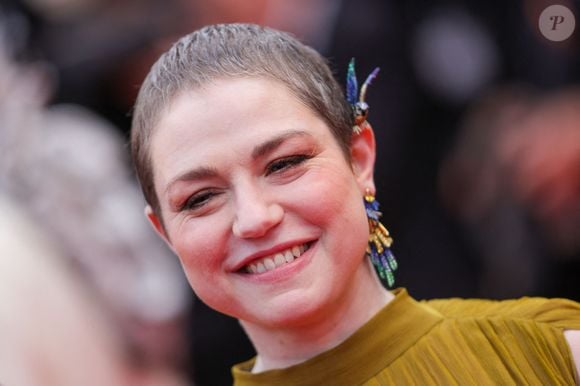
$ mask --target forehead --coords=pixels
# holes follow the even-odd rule
[[[189,167],[195,164],[214,163],[236,151],[243,151],[285,130],[304,130],[321,139],[331,137],[330,131],[322,119],[302,102],[285,86],[279,82],[258,78],[237,78],[233,79],[219,79],[200,88],[183,92],[176,96],[161,115],[151,140],[151,156],[155,179],[160,178],[157,182],[163,184],[168,170],[174,171],[180,167]]]
[[[228,127],[235,123],[238,128],[245,122],[239,119],[256,118],[256,112],[264,119],[281,118],[285,115],[290,116],[297,113],[314,113],[281,82],[263,78],[219,78],[193,89],[185,89],[176,94],[163,110],[153,131],[153,141],[158,133],[182,128],[184,118],[195,119],[186,126],[188,131],[198,128],[205,132],[204,127],[197,123],[213,123],[211,129],[222,128],[226,122]]]

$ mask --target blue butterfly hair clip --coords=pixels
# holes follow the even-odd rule
[[[353,57],[349,63],[347,74],[346,95],[347,102],[351,105],[353,116],[353,120],[354,124],[353,129],[354,133],[358,134],[369,125],[367,119],[369,107],[365,100],[367,89],[368,87],[376,77],[380,69],[378,67],[374,69],[368,77],[367,77],[360,90],[360,95],[358,92],[358,84],[355,71],[355,60]]]

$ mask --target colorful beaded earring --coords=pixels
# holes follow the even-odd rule
[[[355,69],[355,60],[353,57],[349,63],[347,74],[347,78],[346,97],[347,101],[351,106],[354,121],[353,130],[355,134],[360,134],[363,130],[369,126],[367,119],[369,107],[365,100],[367,88],[376,77],[380,69],[377,66],[366,79],[362,86],[359,95],[358,92],[358,84]]]
[[[390,247],[393,241],[388,231],[379,221],[382,214],[379,210],[379,203],[368,188],[364,197],[364,203],[368,219],[369,229],[369,237],[366,252],[378,273],[380,278],[391,288],[394,283],[394,272],[398,266],[394,256],[391,251]],[[364,82],[358,95],[358,85],[355,70],[355,62],[353,57],[349,63],[347,75],[347,87],[346,92],[347,102],[351,105],[353,116],[353,134],[359,134],[371,126],[367,121],[369,107],[365,100],[367,88],[376,77],[379,71],[378,67],[374,69]]]
[[[394,283],[394,272],[398,266],[394,256],[390,249],[393,241],[388,231],[379,220],[382,214],[379,210],[379,204],[372,193],[367,189],[364,197],[364,201],[369,227],[369,237],[366,252],[378,273],[381,279],[385,281],[390,288]]]

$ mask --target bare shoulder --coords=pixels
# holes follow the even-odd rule
[[[564,333],[565,338],[569,344],[574,361],[576,367],[577,375],[576,379],[580,381],[580,330],[565,330]]]

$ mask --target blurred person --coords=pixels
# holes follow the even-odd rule
[[[283,32],[248,24],[210,25],[183,37],[155,63],[140,90],[134,112],[131,145],[133,159],[147,204],[145,209],[152,226],[180,260],[191,287],[208,306],[238,319],[257,350],[256,357],[232,368],[236,385],[419,384],[576,383],[580,361],[580,304],[564,299],[527,298],[505,301],[445,299],[418,303],[402,287],[389,292],[397,265],[390,250],[392,239],[380,220],[374,177],[375,142],[372,128],[367,120],[366,90],[376,71],[363,84],[359,95],[352,61],[347,82],[347,102],[323,56]]]
[[[34,386],[41,385],[51,386],[104,385],[119,386],[132,385],[127,367],[123,365],[123,352],[114,328],[80,278],[67,264],[54,245],[38,227],[34,219],[26,217],[25,212],[3,194],[0,199],[0,310],[0,385]]]
[[[553,246],[560,250],[561,254],[580,252],[580,88],[575,87],[554,91],[544,96],[530,107],[528,114],[515,124],[512,130],[507,130],[501,137],[498,151],[501,165],[510,177],[510,189],[516,198],[524,204],[534,218],[542,225],[542,229]]]
[[[550,93],[541,93],[521,85],[498,88],[475,104],[466,118],[456,141],[441,170],[440,186],[443,199],[466,226],[467,236],[480,256],[483,268],[480,279],[481,293],[485,296],[504,298],[526,294],[555,295],[580,298],[580,289],[574,283],[580,271],[580,119],[578,107],[580,100],[577,88],[565,89]]]
[[[12,48],[1,31],[0,39],[0,192],[22,209],[58,248],[63,266],[78,275],[76,282],[83,284],[91,299],[90,306],[94,306],[108,323],[119,350],[130,381],[144,384],[153,378],[157,384],[183,384],[182,367],[185,353],[184,323],[187,306],[183,283],[177,275],[177,265],[167,257],[166,249],[154,238],[139,210],[138,191],[126,161],[121,138],[110,125],[78,106],[44,106],[51,93],[51,79],[42,63],[29,64],[13,62],[10,53]],[[46,363],[46,371],[50,371],[52,364]],[[5,20],[0,17],[0,28]]]

